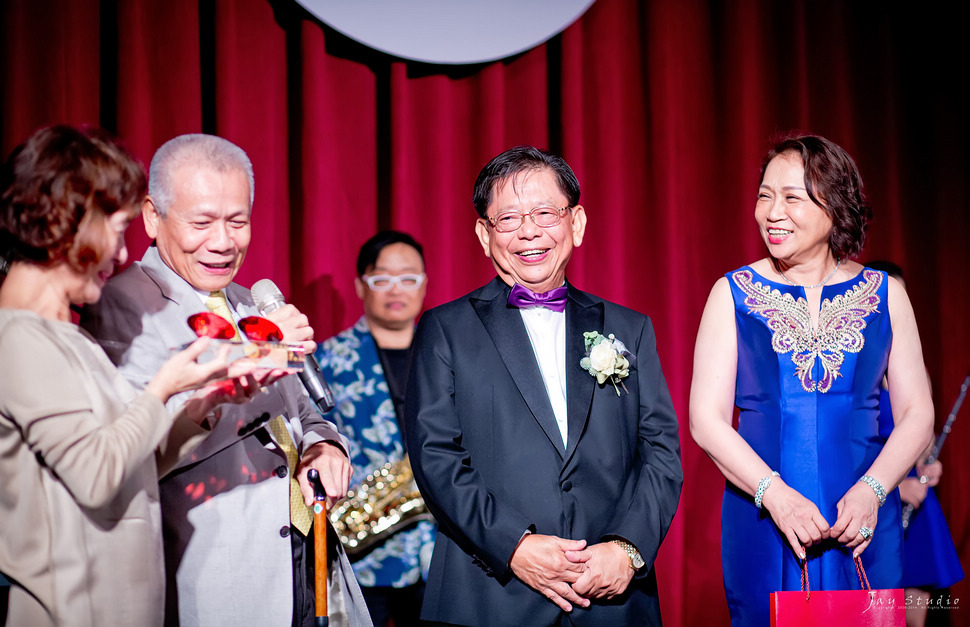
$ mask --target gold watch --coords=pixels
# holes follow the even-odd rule
[[[611,542],[617,544],[629,557],[631,567],[634,571],[638,571],[646,565],[641,555],[634,545],[623,539],[612,539]]]

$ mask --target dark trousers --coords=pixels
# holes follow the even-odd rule
[[[293,627],[314,627],[315,617],[314,533],[315,529],[311,527],[308,536],[304,537],[296,528],[291,526],[290,530],[293,558],[293,592],[294,606],[293,619],[292,623]]]
[[[420,625],[419,620],[425,587],[423,580],[413,585],[401,588],[385,587],[360,587],[367,604],[368,610],[375,627],[386,627],[391,624],[395,627],[408,627]]]
[[[5,624],[8,608],[8,601],[10,589],[9,581],[8,583],[0,574],[0,624]]]

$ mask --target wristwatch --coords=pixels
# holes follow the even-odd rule
[[[609,541],[616,544],[626,552],[629,557],[631,567],[634,571],[638,571],[646,565],[641,555],[634,545],[625,540],[616,538]]]

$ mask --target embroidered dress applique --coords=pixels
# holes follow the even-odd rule
[[[882,274],[868,269],[863,271],[863,280],[844,293],[821,302],[818,329],[813,330],[807,301],[802,296],[796,300],[792,295],[753,280],[753,272],[746,270],[739,270],[731,275],[735,283],[746,296],[744,303],[751,314],[761,314],[772,333],[772,349],[779,354],[793,353],[791,358],[796,367],[796,374],[805,392],[828,392],[839,375],[845,352],[859,353],[864,345],[863,331],[866,327],[865,317],[878,310],[880,299],[877,293],[882,281]],[[822,376],[818,382],[813,380],[812,374],[817,359],[822,363]]]

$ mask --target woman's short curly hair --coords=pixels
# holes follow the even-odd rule
[[[146,194],[146,177],[143,169],[130,153],[101,129],[52,126],[38,130],[11,154],[4,168],[0,204],[0,255],[10,262],[23,261],[47,265],[65,261],[81,273],[108,254],[105,228],[107,217],[120,210],[136,215]]]
[[[836,259],[842,261],[857,256],[863,249],[869,222],[872,218],[872,211],[865,194],[862,180],[854,160],[843,148],[823,137],[811,135],[790,135],[777,142],[767,154],[762,163],[761,174],[762,181],[769,162],[777,156],[791,154],[798,156],[804,168],[804,183],[809,197],[831,217],[833,226],[829,239],[829,247]]]

